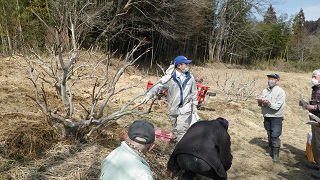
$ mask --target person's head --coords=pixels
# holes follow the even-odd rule
[[[193,61],[192,60],[188,60],[185,56],[178,56],[174,59],[174,63],[176,70],[182,73],[184,73],[188,72],[189,68],[189,64]]]
[[[316,69],[318,70],[314,70],[312,76],[312,81],[311,79],[312,85],[312,86],[316,86],[319,85],[320,75],[320,69]]]
[[[152,150],[154,146],[155,136],[155,132],[153,124],[150,123],[150,122],[143,120],[135,120],[131,125],[128,130],[128,132],[129,133],[125,134],[125,140],[132,144],[143,153],[145,153]]]
[[[220,117],[216,119],[227,131],[228,129],[228,127],[229,125],[227,120],[221,117]]]
[[[280,76],[277,74],[269,74],[267,75],[268,79],[268,85],[271,89],[272,88],[277,85],[280,79]]]

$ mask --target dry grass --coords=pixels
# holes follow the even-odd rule
[[[141,116],[132,115],[121,118],[115,122],[111,122],[88,142],[84,143],[59,139],[46,123],[34,102],[26,98],[26,94],[33,95],[32,90],[23,70],[18,66],[18,59],[0,59],[0,107],[0,133],[0,179],[98,179],[100,172],[100,164],[104,157],[119,145],[122,140],[122,136],[130,123],[136,119],[147,119],[154,123],[156,129],[171,130],[169,120],[166,114],[166,105],[156,104],[153,108],[153,112],[147,115]],[[216,87],[213,74],[222,76],[227,73],[237,75],[242,74],[244,79],[256,78],[256,90],[253,94],[258,94],[267,84],[265,75],[272,72],[267,71],[235,69],[219,64],[210,64],[205,67],[192,67],[192,71],[195,76],[201,74],[205,79],[205,84],[210,86],[212,92],[216,92],[217,96],[213,97],[199,110],[199,114],[202,119],[214,119],[221,116],[229,120],[230,126],[229,131],[232,142],[233,165],[228,172],[229,179],[241,180],[272,179],[288,179],[292,180],[310,179],[310,174],[315,172],[306,168],[307,159],[304,154],[307,134],[310,130],[310,126],[301,124],[307,119],[307,111],[302,111],[298,104],[300,93],[307,101],[311,92],[310,83],[311,73],[299,73],[277,72],[281,77],[280,85],[287,93],[287,104],[282,137],[281,135],[282,145],[280,152],[280,164],[274,164],[270,158],[264,155],[267,145],[266,133],[263,127],[263,118],[253,96],[246,101],[226,102],[222,92]],[[155,150],[148,155],[148,159],[152,168],[155,179],[170,179],[163,173],[165,166],[173,147],[157,139]],[[157,81],[157,76],[151,76],[146,78],[143,84],[124,95],[120,95],[113,100],[112,105],[116,107],[120,106],[133,96],[144,91],[148,80]],[[132,68],[121,80],[119,86],[129,83],[144,76]]]

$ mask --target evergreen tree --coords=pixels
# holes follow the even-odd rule
[[[300,9],[299,13],[294,17],[293,21],[292,30],[293,36],[291,42],[290,51],[291,57],[293,60],[297,60],[302,61],[306,60],[309,55],[308,54],[309,52],[307,48],[308,40],[307,35],[307,31],[305,25],[305,18],[304,14],[303,9]]]
[[[276,11],[275,13],[274,9],[271,4],[270,5],[267,11],[264,16],[264,22],[267,24],[273,24],[277,22]]]
[[[305,26],[305,18],[304,13],[302,7],[299,12],[295,17],[293,21],[293,33],[294,35],[298,35],[302,33],[303,33]]]

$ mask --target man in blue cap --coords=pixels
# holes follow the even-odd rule
[[[149,90],[146,96],[142,101],[142,103],[145,103],[155,95],[159,94],[161,92],[165,89],[167,89],[168,111],[169,116],[173,129],[174,141],[178,142],[184,135],[191,124],[191,122],[196,122],[193,115],[196,112],[198,103],[197,98],[197,91],[196,82],[194,78],[189,71],[189,65],[192,61],[183,56],[177,56],[174,60],[174,65],[166,71],[166,75],[162,77],[158,84]]]
[[[280,78],[278,74],[268,74],[268,88],[264,89],[258,99],[258,104],[261,108],[264,119],[264,126],[267,132],[268,137],[269,151],[266,155],[272,156],[274,162],[279,162],[280,137],[282,130],[282,123],[284,115],[285,105],[286,107],[285,100],[286,95],[284,90],[278,86]]]

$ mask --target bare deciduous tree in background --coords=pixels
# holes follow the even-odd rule
[[[63,136],[74,135],[80,133],[85,133],[83,137],[89,137],[94,132],[110,120],[114,120],[129,114],[144,114],[150,112],[150,109],[145,111],[136,110],[142,104],[134,102],[145,93],[138,94],[118,110],[111,111],[106,108],[111,98],[138,85],[140,81],[134,82],[130,85],[116,89],[116,86],[120,78],[128,67],[133,66],[135,62],[139,60],[147,51],[137,54],[140,48],[146,43],[141,39],[126,55],[122,61],[123,65],[117,72],[113,74],[109,72],[110,59],[106,57],[98,61],[96,59],[95,52],[90,49],[84,53],[77,50],[76,44],[71,52],[66,53],[62,53],[59,33],[58,29],[54,32],[50,30],[51,34],[55,36],[57,53],[53,50],[56,48],[47,48],[52,50],[49,58],[44,58],[32,49],[33,57],[23,56],[27,63],[24,65],[29,72],[29,76],[34,88],[35,96],[31,97],[38,105],[44,113],[49,124],[53,125],[58,124],[62,125]],[[83,92],[80,91],[81,85],[87,84],[87,91],[91,90],[90,94],[91,98],[91,102],[83,102],[79,96],[83,96]],[[54,103],[49,97],[55,91],[59,101]],[[103,68],[104,74],[98,73],[98,69]],[[72,30],[72,36],[75,37],[75,32]]]
[[[243,74],[237,74],[237,75],[230,73],[225,73],[225,76],[223,77],[219,75],[212,75],[213,80],[216,84],[219,90],[222,91],[225,97],[225,101],[227,102],[236,101],[245,101],[253,97],[256,97],[255,91],[256,91],[255,83],[257,78],[252,78],[251,80],[247,79],[244,79],[244,78]]]

